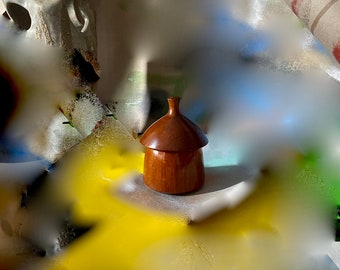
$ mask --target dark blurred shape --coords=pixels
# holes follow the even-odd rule
[[[161,117],[166,113],[168,106],[166,100],[168,96],[168,93],[165,91],[161,89],[151,89],[150,92],[150,100],[151,98],[150,111],[149,116],[153,118],[157,119]]]
[[[84,59],[83,55],[76,49],[73,50],[72,59],[72,66],[73,66],[78,69],[82,83],[88,84],[93,83],[94,83],[99,80],[100,77],[99,77],[94,68],[92,64]]]
[[[71,220],[70,219],[66,219],[61,229],[58,239],[60,246],[61,250],[62,249],[66,247],[70,244],[77,239],[82,236],[93,228],[93,225],[88,225],[90,226],[76,224]]]
[[[38,197],[39,193],[42,189],[46,183],[48,178],[47,177],[50,171],[46,170],[40,174],[31,184],[27,185],[26,189],[23,192],[21,198],[20,207],[27,207],[32,199],[33,198]]]
[[[9,20],[10,20],[10,18],[7,12],[5,12],[1,15],[3,15],[3,17]]]
[[[31,17],[27,9],[15,3],[8,2],[6,6],[9,17],[11,18],[19,29],[22,30],[26,31],[26,30],[30,29],[32,21],[31,22]]]
[[[165,114],[168,108],[167,102],[166,100],[169,95],[165,90],[161,89],[149,89],[150,101],[150,108],[147,122],[142,133],[154,122]]]
[[[0,104],[0,136],[2,135],[5,128],[8,123],[11,116],[17,104],[17,90],[15,85],[11,77],[0,67],[0,89],[1,93]]]
[[[32,219],[28,224],[23,224],[23,227],[28,229],[26,234],[22,235],[23,239],[32,247],[32,252],[41,257],[48,257],[54,255],[90,230],[93,226],[93,224],[78,224],[73,219],[72,212],[69,204],[64,205],[49,192],[51,192],[50,187],[52,179],[52,175],[55,169],[57,164],[53,164],[38,176],[31,184],[27,185],[21,194],[21,201],[20,203],[21,211],[30,215]],[[5,228],[8,228],[7,224],[3,224]],[[35,234],[40,230],[41,234]],[[50,237],[50,232],[54,236]],[[39,217],[35,219],[35,221],[33,217]]]

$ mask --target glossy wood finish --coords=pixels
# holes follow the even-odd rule
[[[200,128],[187,118],[180,113],[179,106],[180,98],[176,97],[168,98],[169,110],[167,114],[161,118],[148,128],[141,138],[141,143],[146,146],[144,165],[144,183],[151,188],[157,191],[170,194],[181,194],[190,192],[198,189],[204,184],[204,171],[202,151],[201,149],[208,141],[205,135]]]
[[[151,188],[157,191],[170,194],[181,194],[197,190],[204,184],[204,168],[202,160],[202,153],[201,149],[187,152],[167,152],[155,150],[147,148],[145,153],[144,170],[144,183]]]
[[[179,109],[180,97],[172,97],[168,98],[169,108],[168,113],[150,126],[145,132],[141,138],[141,143],[147,147],[158,150],[171,151],[192,151],[205,146],[208,142],[207,138],[201,129],[194,123],[182,114]]]

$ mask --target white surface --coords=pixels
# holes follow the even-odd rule
[[[0,1],[0,14],[3,14],[5,12],[5,8],[3,3],[4,2]]]
[[[156,210],[177,212],[181,214],[186,218],[188,222],[199,222],[223,209],[232,208],[236,206],[244,200],[253,190],[256,185],[258,176],[258,172],[242,166],[223,166],[215,167],[205,168],[205,185],[198,191],[182,195],[172,195],[160,193],[150,189],[143,183],[143,174],[134,175],[125,181],[118,189],[118,194],[127,200],[133,203]]]
[[[331,258],[338,268],[339,270],[340,268],[340,242],[334,242],[331,246],[331,247],[328,253],[328,256]]]

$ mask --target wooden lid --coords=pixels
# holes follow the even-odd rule
[[[179,108],[180,98],[178,97],[168,97],[169,110],[168,113],[152,124],[145,132],[141,138],[140,142],[147,147],[153,149],[161,151],[181,152],[182,151],[192,151],[200,148],[204,146],[208,143],[208,139],[200,128],[180,112]]]

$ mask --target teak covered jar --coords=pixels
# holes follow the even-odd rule
[[[204,171],[202,149],[200,149],[208,143],[208,139],[200,128],[181,113],[179,109],[180,97],[172,97],[168,99],[169,108],[168,113],[151,125],[145,132],[141,138],[140,142],[146,147],[144,162],[144,183],[152,189],[161,192],[171,194],[181,194],[193,191],[198,189],[204,184]]]

